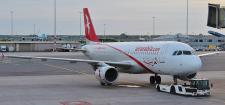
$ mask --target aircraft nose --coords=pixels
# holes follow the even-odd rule
[[[191,65],[190,63],[191,69],[191,71],[196,72],[200,70],[202,66],[202,62],[200,58],[198,56],[194,56],[192,60],[191,62],[190,60]]]

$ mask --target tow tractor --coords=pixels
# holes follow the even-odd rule
[[[189,84],[184,83],[183,85],[174,84],[170,85],[166,85],[158,84],[157,83],[156,88],[159,92],[160,91],[168,93],[181,95],[188,96],[209,96],[210,94],[209,80],[207,79],[191,79],[190,81],[189,79]]]

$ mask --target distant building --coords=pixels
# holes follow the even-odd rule
[[[128,35],[124,33],[123,33],[119,35],[99,35],[97,36],[101,39],[110,39],[109,41],[127,42],[136,41],[176,41],[186,43],[188,44],[197,50],[203,50],[213,46],[218,48],[219,47],[225,49],[225,37],[218,37],[210,35],[201,35],[203,34],[197,35],[183,35],[179,33],[180,34],[172,35]],[[13,35],[15,36],[7,35],[0,35],[0,41],[23,41],[39,41],[35,39],[37,39],[37,35]],[[81,41],[85,41],[84,35],[57,35],[56,40],[57,38],[57,41],[76,42]],[[54,35],[47,35],[47,39],[45,41],[49,42],[54,41],[55,38]]]
[[[190,35],[186,36],[188,35],[176,34],[178,35],[162,35],[157,38],[154,38],[153,41],[177,41],[189,44],[191,46],[195,49],[198,50],[204,50],[208,48],[210,47],[208,46],[214,46],[218,48],[220,47],[221,48],[225,49],[225,37],[219,37],[208,35],[201,35],[203,34],[197,35]]]

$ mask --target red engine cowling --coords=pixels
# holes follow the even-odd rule
[[[110,84],[114,83],[117,79],[118,78],[118,74],[119,74],[117,69],[116,68],[111,66],[105,65],[106,66],[101,66],[96,69],[95,73],[95,77],[102,83]]]

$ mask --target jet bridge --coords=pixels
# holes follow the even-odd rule
[[[225,6],[221,6],[220,4],[210,4],[209,2],[208,7],[208,19],[207,26],[219,29],[224,28],[225,28]]]

